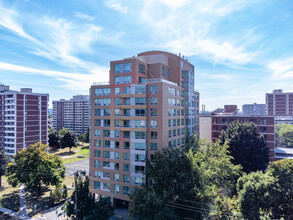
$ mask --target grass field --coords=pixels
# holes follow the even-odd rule
[[[81,145],[75,148],[72,148],[70,153],[68,148],[65,149],[51,150],[50,153],[56,155],[60,156],[64,164],[65,164],[89,158],[89,144],[85,143],[81,143]],[[78,158],[78,156],[83,156],[83,158]]]
[[[20,211],[19,210],[19,201],[18,188],[14,188],[9,185],[5,176],[2,176],[2,186],[0,189],[0,206],[5,208],[10,209],[16,212]],[[2,217],[1,215],[0,217]]]

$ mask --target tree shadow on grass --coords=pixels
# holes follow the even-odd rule
[[[80,149],[89,149],[89,145],[85,146]]]
[[[73,151],[69,152],[63,152],[55,155],[61,156],[59,157],[64,156],[71,156],[77,153]]]
[[[8,209],[12,209],[10,210],[17,212],[19,211],[19,196],[18,191],[13,191],[15,192],[12,192],[8,194],[3,195],[1,202],[2,203],[2,207],[4,207]]]

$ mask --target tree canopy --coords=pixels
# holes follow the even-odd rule
[[[275,130],[277,146],[280,147],[284,147],[293,148],[293,125],[285,124],[281,124],[283,125],[276,125],[276,129]]]
[[[68,147],[69,149],[70,152],[72,147],[77,147],[79,143],[77,136],[72,132],[71,131],[67,131],[62,137],[60,143],[61,148],[65,148]]]
[[[268,149],[266,145],[266,142],[263,136],[259,133],[255,124],[251,122],[252,123],[242,123],[235,121],[229,125],[226,131],[223,131],[219,138],[221,144],[227,143],[229,145],[229,149],[230,154],[233,158],[232,162],[237,165],[240,164],[243,168],[243,172],[248,172],[261,170],[265,170],[269,161]]]
[[[87,220],[103,220],[108,219],[114,214],[110,199],[100,197],[98,201],[93,194],[91,194],[89,190],[89,178],[84,172],[80,172],[76,174],[77,176],[77,183],[76,187],[77,197],[77,215],[75,216],[75,191],[72,195],[69,201],[65,203],[64,207],[63,209],[68,217],[76,217],[75,219],[80,220],[86,219]]]
[[[87,129],[87,131],[83,134],[78,136],[79,141],[86,143],[89,143],[89,129]]]
[[[0,151],[0,188],[2,185],[2,175],[4,175],[6,171],[7,166],[9,161],[9,159],[7,155],[6,156],[4,151]]]
[[[49,131],[48,140],[49,146],[53,148],[59,148],[60,146],[60,140],[61,138],[57,131],[53,130],[55,129],[50,129]]]
[[[47,154],[46,150],[47,146],[40,143],[35,144],[23,149],[16,154],[14,158],[14,163],[9,163],[7,169],[6,174],[8,178],[8,183],[15,187],[19,184],[23,184],[29,188],[36,189],[40,191],[41,185],[57,185],[63,182],[64,177],[65,173],[65,168],[62,161],[59,156]]]

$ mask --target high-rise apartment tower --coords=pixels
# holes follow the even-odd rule
[[[90,119],[89,100],[89,96],[87,95],[76,95],[78,96],[73,96],[73,98],[69,100],[61,99],[58,101],[53,101],[53,126],[56,131],[60,131],[63,127],[68,129],[69,130],[74,132],[78,135],[80,135],[84,133],[89,129]]]
[[[48,144],[48,105],[49,95],[47,94],[32,93],[32,89],[28,88],[24,88],[19,91],[10,90],[8,86],[0,85],[0,149],[5,151],[6,155],[15,155],[20,150],[28,146],[37,142],[44,144]]]
[[[279,116],[293,116],[293,92],[289,92],[285,93],[280,89],[278,90],[274,90],[273,93],[266,93],[266,112],[268,115]]]
[[[110,197],[116,206],[128,203],[129,199],[128,194],[136,187],[146,183],[146,158],[151,159],[155,152],[168,147],[181,147],[184,143],[185,136],[188,131],[199,136],[198,114],[199,108],[199,93],[194,90],[194,66],[182,57],[167,52],[151,51],[138,54],[133,57],[110,62],[110,82],[94,84],[91,88],[91,108],[90,175],[90,189],[94,194]]]

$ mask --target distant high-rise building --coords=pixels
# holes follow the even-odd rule
[[[289,92],[285,93],[280,89],[278,90],[274,90],[273,93],[266,93],[266,111],[267,115],[280,116],[293,116],[293,92]]]
[[[264,104],[259,104],[255,103],[253,104],[244,104],[242,107],[242,111],[244,115],[266,115],[266,105]]]
[[[90,118],[89,95],[78,95],[77,96],[73,96],[73,98],[69,100],[61,99],[58,101],[53,101],[53,126],[56,131],[60,131],[63,127],[68,129],[69,130],[74,132],[78,135],[80,135],[86,132],[89,128],[90,120]]]
[[[0,85],[0,149],[5,151],[6,155],[15,155],[20,150],[39,141],[43,144],[48,144],[48,105],[49,95],[47,94],[32,93],[32,89],[28,88],[23,88],[19,91],[10,90],[8,86]]]
[[[170,53],[158,51],[151,51],[138,54],[138,56],[110,62],[110,82],[94,84],[91,88],[91,108],[90,179],[90,190],[95,194],[111,197],[115,205],[127,204],[129,200],[128,194],[136,187],[146,183],[146,158],[151,159],[154,153],[164,148],[179,147],[183,146],[187,131],[198,136],[199,132],[198,116],[199,108],[199,93],[194,90],[194,66],[182,57]]]

